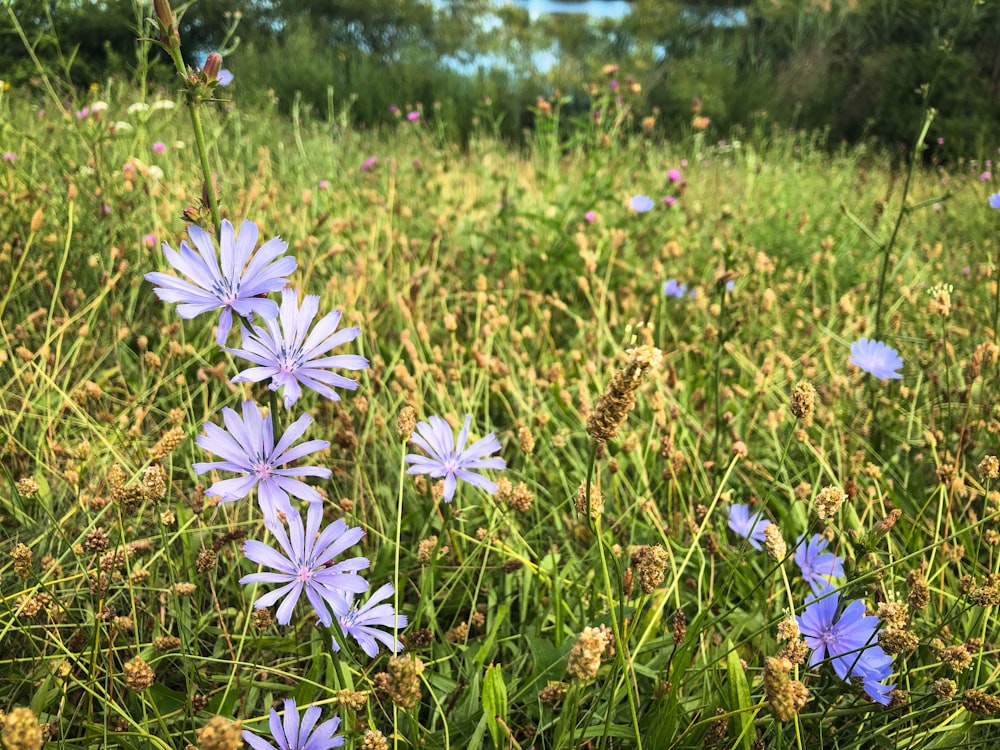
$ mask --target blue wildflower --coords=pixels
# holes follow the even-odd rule
[[[344,738],[336,733],[342,720],[338,716],[316,726],[321,714],[319,706],[309,705],[300,721],[295,699],[284,699],[284,723],[280,719],[277,711],[272,707],[270,711],[269,727],[276,746],[247,730],[242,731],[242,738],[255,750],[322,750],[344,746]]]
[[[851,355],[848,361],[862,370],[882,380],[902,378],[902,374],[895,371],[903,366],[903,361],[896,350],[879,341],[863,338],[851,344]]]
[[[800,536],[794,558],[802,573],[803,578],[817,595],[830,590],[831,586],[830,578],[840,578],[844,576],[843,561],[840,557],[832,553],[823,551],[828,544],[828,539],[816,533],[809,541]]]
[[[801,633],[809,648],[814,650],[808,663],[811,668],[825,660],[830,659],[837,676],[846,681],[853,677],[861,678],[866,693],[876,702],[885,705],[891,701],[888,694],[895,686],[882,684],[891,675],[891,658],[877,643],[879,619],[867,615],[864,602],[856,600],[847,605],[838,617],[840,598],[838,593],[831,593],[818,598],[814,594],[807,597],[804,613],[796,618]]]
[[[286,288],[282,290],[282,301],[279,316],[265,321],[264,326],[252,325],[252,331],[242,330],[243,348],[229,351],[258,365],[243,371],[233,378],[232,382],[258,382],[266,378],[271,378],[269,389],[275,391],[283,387],[285,408],[290,408],[301,395],[301,386],[305,386],[332,400],[341,400],[332,386],[353,390],[358,387],[357,382],[332,372],[331,368],[358,370],[368,368],[368,360],[359,355],[343,355],[321,356],[330,350],[354,340],[360,333],[358,326],[336,331],[342,315],[339,311],[332,312],[320,319],[310,334],[309,327],[318,312],[319,296],[307,295],[300,308],[295,290]]]
[[[989,197],[988,202],[990,207],[996,209],[1000,209],[1000,193],[996,193]]]
[[[666,296],[676,298],[682,298],[686,296],[688,291],[687,285],[672,278],[663,283],[663,292]]]
[[[190,225],[188,232],[197,252],[182,240],[179,253],[163,243],[163,250],[169,264],[188,279],[161,272],[152,272],[145,275],[146,280],[159,285],[153,290],[162,301],[178,303],[177,312],[183,318],[188,319],[221,308],[216,341],[222,347],[231,329],[233,312],[247,320],[255,314],[267,319],[277,315],[278,308],[275,302],[262,296],[282,289],[288,282],[287,275],[296,270],[296,260],[289,256],[281,257],[288,245],[277,237],[265,243],[254,253],[259,230],[251,221],[244,221],[237,236],[231,223],[224,219],[221,226],[220,257],[216,257],[215,245],[211,236],[198,225]]]
[[[409,439],[429,455],[407,454],[404,460],[411,465],[407,474],[427,474],[436,479],[444,477],[444,502],[452,502],[459,478],[492,494],[497,491],[497,484],[473,472],[482,469],[504,469],[506,465],[503,459],[487,457],[501,449],[500,443],[492,433],[465,449],[472,417],[468,414],[457,441],[453,441],[452,430],[446,421],[438,416],[430,416],[429,422],[418,422],[415,431]]]
[[[635,194],[629,200],[629,205],[632,210],[637,213],[644,213],[653,209],[656,203],[648,196],[641,194]]]
[[[408,617],[397,614],[391,603],[381,603],[395,592],[393,586],[387,583],[381,587],[362,605],[353,604],[349,612],[337,619],[344,634],[355,639],[369,658],[375,658],[379,652],[379,641],[392,652],[397,653],[402,650],[402,645],[394,636],[393,631],[386,632],[377,628],[402,629],[408,624]],[[333,651],[339,651],[339,645],[334,638]]]
[[[226,430],[212,423],[205,423],[205,432],[195,440],[199,446],[221,457],[223,461],[194,463],[193,468],[198,475],[214,469],[236,472],[241,476],[215,482],[205,493],[226,502],[240,500],[256,487],[260,507],[269,526],[274,525],[279,511],[287,515],[297,515],[290,505],[288,495],[319,505],[323,499],[318,491],[292,476],[313,476],[327,478],[332,474],[328,468],[305,466],[293,468],[278,468],[289,462],[328,447],[330,442],[322,440],[312,440],[292,447],[312,422],[312,418],[305,414],[290,425],[275,444],[271,414],[264,418],[255,401],[245,401],[242,406],[242,418],[232,409],[225,406],[222,410]]]
[[[761,544],[765,540],[764,529],[771,522],[760,512],[751,517],[749,506],[744,504],[732,504],[729,511],[728,527],[740,536],[746,539],[753,548],[758,550],[762,549]]]
[[[276,612],[277,623],[285,625],[289,624],[293,610],[303,591],[323,625],[331,626],[333,616],[339,618],[349,614],[352,595],[368,590],[368,582],[355,572],[370,567],[366,557],[356,557],[334,563],[334,558],[360,541],[364,534],[362,529],[348,526],[341,518],[319,531],[323,513],[322,504],[314,503],[309,506],[305,527],[300,514],[287,516],[288,533],[282,523],[272,528],[282,552],[256,540],[248,540],[243,547],[244,555],[252,561],[270,568],[277,572],[259,572],[242,577],[239,583],[280,583],[284,585],[263,595],[254,602],[256,609],[268,607],[282,600]]]

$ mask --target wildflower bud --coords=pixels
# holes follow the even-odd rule
[[[4,748],[8,750],[39,750],[43,744],[43,732],[37,717],[31,709],[26,707],[14,707],[3,718],[3,730],[0,734]]]
[[[833,515],[839,510],[846,498],[844,491],[840,488],[835,486],[826,486],[818,494],[814,502],[817,514],[820,519],[825,519]]]
[[[774,716],[780,721],[786,721],[794,717],[808,700],[808,691],[800,681],[791,679],[790,674],[793,668],[792,662],[782,657],[771,657],[766,660],[764,671],[764,687],[769,709]]]
[[[243,744],[241,721],[231,721],[221,716],[214,716],[201,728],[197,732],[198,746],[199,750],[238,750]]]
[[[533,452],[535,445],[535,441],[530,429],[525,426],[521,426],[518,431],[518,436],[519,446],[522,452],[526,454],[530,454]]]
[[[804,419],[808,417],[812,414],[814,407],[816,395],[816,390],[808,381],[801,381],[792,389],[791,400],[791,411],[794,416],[800,419]]]
[[[605,654],[609,657],[614,654],[613,635],[607,627],[602,625],[596,628],[588,627],[584,629],[568,655],[567,670],[571,675],[581,680],[587,680],[596,676],[600,666],[602,658]]]
[[[135,692],[142,692],[151,686],[155,679],[155,674],[152,669],[145,661],[137,657],[123,664],[123,674],[126,686],[131,690]]]
[[[779,528],[776,524],[768,524],[764,529],[764,546],[767,552],[775,561],[779,562],[784,559],[787,551],[786,543],[784,541]]]
[[[964,708],[971,713],[983,715],[993,715],[1000,712],[1000,698],[978,689],[969,689],[964,692],[962,698],[962,703]]]
[[[404,443],[408,442],[416,426],[416,410],[412,407],[408,405],[401,410],[396,423],[396,430],[400,440]]]
[[[603,442],[616,437],[628,414],[635,404],[635,392],[645,374],[650,370],[658,369],[663,361],[662,352],[655,347],[644,345],[629,350],[630,360],[627,366],[616,372],[604,392],[599,398],[595,407],[587,422],[586,431],[595,440]]]
[[[222,65],[222,58],[217,52],[212,52],[207,57],[201,71],[202,74],[208,82],[216,82]]]
[[[43,212],[41,207],[34,212],[30,224],[30,232],[33,234],[37,233],[41,226],[43,218]]]

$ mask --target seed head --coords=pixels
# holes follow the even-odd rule
[[[957,686],[954,680],[943,678],[936,680],[933,684],[933,691],[938,699],[943,700],[949,700],[954,697],[957,691]]]
[[[764,686],[770,712],[780,721],[786,721],[794,717],[807,701],[809,696],[808,691],[800,681],[791,679],[790,674],[793,668],[792,662],[782,657],[771,657],[766,660],[764,671]]]
[[[846,498],[844,491],[840,488],[836,486],[827,486],[820,491],[815,499],[815,507],[817,514],[820,519],[825,519],[833,515],[839,510]]]
[[[1000,459],[994,455],[988,455],[983,458],[978,467],[980,476],[983,480],[1000,478]]]
[[[965,645],[960,644],[946,648],[943,653],[941,659],[952,671],[959,673],[969,668],[972,664],[972,658]]]
[[[33,478],[25,476],[18,480],[16,484],[16,490],[19,496],[26,499],[31,497],[38,493],[40,489],[39,485]]]
[[[13,562],[14,572],[22,579],[26,580],[30,574],[32,555],[30,548],[22,543],[17,543],[11,551],[10,556]]]
[[[408,442],[412,434],[416,427],[417,419],[417,415],[415,409],[408,405],[402,408],[397,419],[396,430],[400,440],[404,443]]]
[[[668,561],[668,555],[661,545],[647,546],[643,544],[632,556],[632,563],[635,567],[638,575],[640,590],[647,594],[651,593],[663,582],[665,569]]]
[[[969,689],[964,692],[962,698],[962,703],[964,708],[971,713],[983,715],[993,715],[1000,712],[1000,700],[997,696],[991,695],[979,689]]]
[[[815,388],[808,381],[801,381],[792,389],[791,400],[791,411],[793,415],[800,419],[808,418],[812,413],[814,409],[816,394]]]
[[[786,544],[781,534],[780,528],[776,524],[770,523],[764,529],[764,546],[767,552],[775,561],[780,562],[785,558],[787,551]]]
[[[243,744],[243,740],[240,721],[232,721],[220,716],[214,716],[201,728],[197,732],[199,750],[239,750]]]
[[[387,738],[378,730],[367,730],[364,736],[362,744],[362,750],[388,750],[389,746]]]
[[[531,431],[527,426],[521,426],[518,431],[518,440],[521,451],[526,454],[532,454],[535,446],[535,441]]]
[[[155,674],[152,669],[145,661],[137,656],[123,665],[123,674],[126,685],[129,689],[135,692],[142,692],[151,686],[155,679]]]
[[[663,356],[659,349],[648,345],[644,345],[629,350],[630,361],[623,369],[616,371],[605,391],[599,398],[595,407],[587,421],[586,431],[595,440],[602,442],[615,438],[618,434],[629,412],[635,406],[635,393],[645,374],[650,370],[658,369],[663,361]]]
[[[930,590],[922,572],[918,570],[913,570],[908,575],[907,580],[910,587],[910,591],[908,597],[908,602],[911,608],[915,610],[923,610],[929,604],[930,598]]]
[[[424,665],[421,659],[412,655],[390,657],[386,671],[376,674],[373,680],[373,685],[375,690],[388,696],[394,704],[405,709],[411,709],[417,706],[421,698],[421,684],[419,675],[423,672]]]
[[[0,738],[5,750],[39,750],[43,744],[43,733],[37,717],[31,709],[26,707],[15,707],[3,717],[3,728]]]
[[[606,626],[602,625],[596,628],[588,627],[584,629],[568,655],[567,672],[581,680],[591,679],[597,675],[602,659],[606,654],[610,658],[614,653],[613,634]]]
[[[150,451],[150,458],[154,460],[159,460],[169,455],[183,442],[185,435],[183,428],[179,425],[175,425],[163,433],[159,440]],[[180,416],[183,418],[183,411]]]
[[[361,711],[365,706],[367,702],[367,694],[348,689],[343,689],[337,692],[337,699],[340,704],[353,711]]]
[[[604,505],[604,498],[596,482],[591,484],[589,510],[590,518],[594,520],[600,518],[603,513]],[[588,512],[588,508],[586,488],[586,480],[584,480],[579,487],[574,499],[576,509],[581,515],[586,516]]]
[[[557,709],[562,703],[571,686],[567,682],[556,681],[550,682],[539,693],[539,700],[544,704]]]

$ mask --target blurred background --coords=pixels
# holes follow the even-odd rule
[[[211,50],[220,50],[235,78],[230,94],[241,104],[275,106],[287,113],[297,96],[301,107],[325,117],[333,106],[356,127],[373,127],[394,117],[392,106],[417,108],[449,137],[463,142],[485,115],[500,136],[518,142],[532,126],[539,95],[571,112],[587,113],[601,86],[620,87],[656,117],[655,130],[668,139],[680,129],[690,129],[693,116],[707,117],[714,134],[736,137],[745,129],[761,134],[775,128],[824,131],[831,145],[874,138],[893,149],[915,139],[923,113],[921,86],[930,85],[929,103],[939,111],[927,139],[945,139],[936,152],[959,156],[981,155],[1000,130],[1000,3],[996,0],[760,0],[756,2],[645,0],[523,0],[502,4],[496,0],[215,0],[190,4],[180,23],[184,54],[194,66]],[[37,83],[39,64],[67,86],[82,88],[111,81],[141,80],[138,72],[169,88],[172,72],[155,48],[136,40],[152,33],[151,8],[129,0],[17,0],[0,14],[0,78],[18,85]]]

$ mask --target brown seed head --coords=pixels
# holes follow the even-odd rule
[[[26,707],[15,707],[3,716],[3,728],[0,738],[5,750],[39,750],[43,744],[43,732],[37,717],[31,709]]]
[[[202,727],[197,732],[199,750],[239,750],[243,744],[241,721],[232,721],[220,716],[214,716]]]
[[[129,689],[135,692],[142,692],[152,685],[155,679],[155,674],[152,669],[145,661],[137,656],[123,665],[123,674],[126,685]]]
[[[800,419],[808,418],[812,413],[814,409],[816,394],[815,388],[808,381],[801,381],[792,389],[790,409],[793,415]]]

